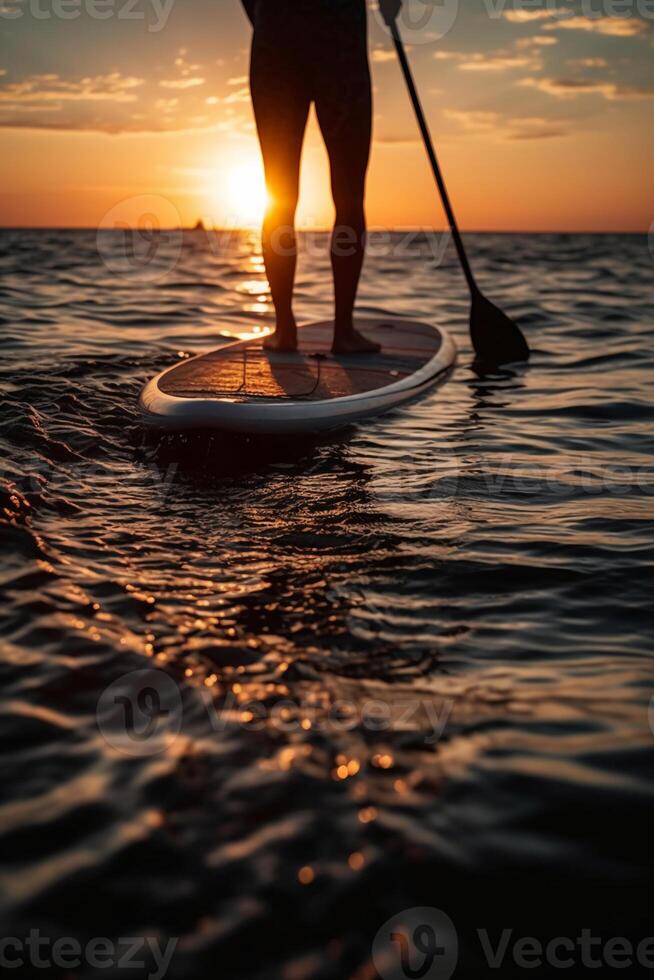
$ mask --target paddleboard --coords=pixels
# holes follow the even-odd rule
[[[379,354],[332,355],[333,322],[329,321],[308,324],[298,329],[299,351],[290,354],[265,351],[262,345],[263,337],[231,343],[213,352],[186,359],[163,371],[146,385],[139,400],[145,424],[174,430],[209,429],[258,434],[315,432],[339,428],[381,414],[413,400],[446,380],[456,361],[456,345],[445,329],[430,324],[398,319],[357,320],[356,327],[383,347]]]

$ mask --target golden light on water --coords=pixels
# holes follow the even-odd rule
[[[364,867],[365,861],[364,855],[360,852],[354,852],[349,856],[348,861],[349,866],[352,870],[357,871],[361,870]]]
[[[311,866],[304,866],[299,870],[298,875],[298,879],[301,884],[306,885],[310,884],[314,881],[315,877],[315,872]]]
[[[377,817],[377,812],[376,807],[370,806],[364,808],[360,810],[358,816],[360,822],[366,824],[374,821]]]

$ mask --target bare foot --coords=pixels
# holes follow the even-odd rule
[[[283,332],[278,330],[263,339],[263,347],[266,351],[285,353],[295,352],[297,349],[297,330],[294,328]]]
[[[332,347],[332,353],[337,354],[376,353],[381,351],[381,345],[370,340],[353,328],[346,333],[335,335]]]

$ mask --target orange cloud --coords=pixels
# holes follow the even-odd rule
[[[504,11],[505,18],[512,22],[519,23],[525,23],[548,19],[561,13],[567,12],[562,8],[557,8],[553,10],[544,9],[538,10],[508,10]]]
[[[73,101],[79,102],[108,101],[115,103],[134,102],[137,97],[133,90],[144,84],[144,79],[113,73],[85,78],[75,81],[66,81],[56,74],[45,74],[29,76],[22,81],[0,87],[0,103],[12,103],[16,104]]]
[[[205,84],[205,79],[201,77],[188,77],[174,80],[160,80],[159,85],[164,88],[181,90],[196,87]]]
[[[572,98],[582,94],[598,94],[609,100],[614,101],[634,99],[648,99],[654,97],[654,87],[622,85],[614,82],[596,81],[585,79],[553,79],[549,78],[543,79],[527,78],[518,82],[520,86],[532,87],[551,95],[563,98]]]
[[[541,55],[537,48],[526,53],[518,54],[506,49],[486,53],[480,52],[467,53],[463,52],[443,51],[436,52],[434,56],[435,60],[448,60],[458,62],[458,69],[466,71],[494,71],[498,72],[520,68],[529,68],[534,71],[542,70],[543,65]]]
[[[597,33],[610,36],[625,37],[637,36],[647,31],[647,25],[642,21],[634,17],[629,18],[611,17],[590,18],[582,16],[576,16],[558,20],[552,23],[543,25],[545,30],[579,30]]]
[[[450,110],[445,112],[446,117],[456,122],[466,131],[471,134],[492,134],[503,140],[527,140],[560,137],[567,135],[570,129],[568,121],[556,119],[548,119],[540,117],[502,117],[501,113],[486,111],[466,111]]]

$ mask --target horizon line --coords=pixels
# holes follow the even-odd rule
[[[523,235],[527,234],[538,235],[639,235],[648,236],[650,229],[607,229],[603,230],[575,229],[481,229],[468,228],[461,230],[462,234]],[[125,229],[103,229],[97,225],[0,225],[0,231],[120,231]],[[198,228],[191,226],[170,226],[154,230],[158,233],[176,231],[195,233],[223,233],[227,232],[256,233],[260,230],[257,226]],[[434,228],[408,225],[406,226],[379,226],[367,228],[369,233],[381,232],[408,233],[414,232],[425,233],[431,232],[442,233],[450,231],[448,227]],[[295,229],[299,234],[310,232],[331,233],[332,227],[316,226],[314,227],[302,227]]]

